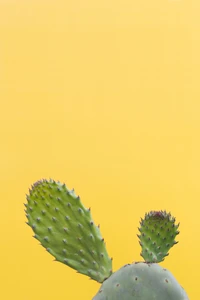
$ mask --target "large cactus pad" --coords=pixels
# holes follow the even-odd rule
[[[167,270],[163,268],[157,264],[151,263],[135,263],[130,265],[126,265],[113,274],[104,282],[96,295],[93,300],[156,300],[189,300],[187,295],[184,290],[179,284],[172,274]]]
[[[57,261],[61,262],[99,282],[102,282],[112,274],[112,261],[109,257],[106,250],[105,244],[100,232],[99,227],[95,225],[91,217],[90,209],[86,209],[80,201],[80,197],[75,195],[74,190],[69,190],[65,184],[51,180],[42,180],[35,183],[30,190],[29,195],[27,195],[26,212],[28,220],[27,224],[32,228],[35,234],[35,238],[39,240],[42,246],[45,247],[48,252],[54,256]]]

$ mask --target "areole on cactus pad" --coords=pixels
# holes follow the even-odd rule
[[[141,255],[145,261],[126,265],[117,271],[113,273],[112,268],[112,261],[107,252],[99,227],[95,225],[91,215],[90,209],[85,208],[81,201],[80,197],[75,194],[74,190],[69,190],[66,185],[56,181],[43,179],[33,184],[29,191],[25,205],[25,210],[28,221],[27,222],[34,232],[34,236],[49,253],[58,261],[65,264],[79,272],[102,284],[99,290],[92,300],[189,300],[187,294],[170,272],[157,264],[167,256],[169,251],[177,242],[175,239],[179,233],[175,218],[165,211],[153,211],[146,213],[144,219],[141,219],[139,230],[139,242],[142,248]]]

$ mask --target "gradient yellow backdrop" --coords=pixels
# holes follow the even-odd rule
[[[172,272],[187,291],[191,299],[199,299],[200,241],[199,231],[200,225],[199,209],[200,189],[199,181],[200,165],[200,34],[199,1],[169,0],[136,1],[132,0],[72,0],[45,1],[41,0],[0,0],[0,199],[1,203],[0,220],[0,299],[40,300],[41,299],[91,299],[99,288],[98,284],[59,263],[53,262],[53,258],[32,238],[32,231],[25,223],[24,209],[25,195],[31,183],[41,178],[50,177],[64,182],[78,193],[87,207],[91,206],[94,220],[99,223],[110,254],[114,259],[114,270],[127,263],[139,259],[140,248],[136,237],[139,220],[147,210],[162,209],[170,210],[181,223],[180,228],[179,244],[173,248],[168,258],[162,264]]]

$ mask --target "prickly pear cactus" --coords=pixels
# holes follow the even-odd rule
[[[103,283],[97,294],[92,300],[123,300],[121,299],[130,300],[187,300],[188,298],[185,292],[171,273],[157,264],[153,263],[147,263],[141,262],[124,266]]]
[[[80,199],[73,190],[69,190],[65,184],[51,180],[41,180],[32,185],[25,204],[25,210],[28,221],[27,224],[31,227],[34,232],[34,236],[49,253],[54,256],[56,260],[65,264],[81,273],[86,275],[102,284],[99,290],[92,300],[189,300],[187,294],[174,277],[168,270],[158,265],[169,253],[170,248],[177,244],[176,237],[179,233],[175,218],[165,211],[153,211],[146,213],[144,219],[141,219],[138,238],[142,249],[141,255],[145,261],[126,265],[113,274],[112,271],[112,261],[107,252],[104,241],[101,235],[99,227],[94,224],[91,216],[90,209],[85,208]]]
[[[54,256],[57,261],[61,262],[99,282],[103,282],[106,278],[110,276],[112,272],[112,262],[107,253],[104,241],[100,233],[99,227],[94,224],[91,216],[90,209],[86,209],[81,202],[80,197],[75,194],[74,190],[69,190],[65,184],[51,180],[42,180],[35,183],[30,190],[27,196],[26,213],[28,220],[27,224],[32,228],[35,234],[34,236],[48,252]]]
[[[142,248],[141,256],[148,262],[159,262],[163,261],[168,254],[169,249],[174,246],[178,242],[174,240],[179,233],[178,229],[179,225],[175,223],[175,218],[171,216],[171,214],[164,211],[152,211],[145,214],[145,218],[141,220],[139,230],[141,235],[138,235],[140,244]]]
[[[140,233],[139,238],[139,242],[142,248],[141,256],[145,259],[145,262],[135,263],[123,267],[108,278],[102,285],[97,294],[92,300],[118,300],[122,299],[127,300],[188,300],[187,294],[174,277],[168,270],[163,268],[156,263],[162,261],[163,261],[165,256],[167,256],[170,248],[177,244],[175,237],[179,234],[178,230],[179,224],[175,224],[175,218],[165,211],[152,211],[146,214],[145,213],[145,218],[141,220],[139,229]]]

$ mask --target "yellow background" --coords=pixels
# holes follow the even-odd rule
[[[32,231],[25,223],[24,208],[25,194],[32,183],[41,178],[52,178],[66,182],[69,188],[74,187],[86,206],[91,206],[94,220],[100,224],[110,255],[114,257],[114,270],[129,262],[140,259],[140,249],[136,235],[139,221],[146,211],[153,209],[165,209],[172,212],[181,223],[180,229],[179,244],[172,249],[170,255],[162,264],[172,272],[187,291],[191,299],[199,299],[200,238],[199,233],[200,221],[199,212],[200,186],[199,182],[200,166],[200,34],[199,1],[169,0],[136,1],[132,0],[72,0],[45,1],[41,0],[0,0],[0,199],[1,203],[0,218],[0,299],[40,300],[41,299],[91,299],[100,286],[96,283],[55,261],[32,237]]]

